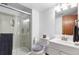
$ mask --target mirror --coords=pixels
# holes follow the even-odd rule
[[[57,23],[56,28],[56,34],[69,35],[73,35],[74,33],[75,20],[79,19],[78,18],[78,8],[77,4],[72,4],[64,3],[60,3],[60,5],[59,3],[55,9],[55,19],[56,19],[55,23]]]

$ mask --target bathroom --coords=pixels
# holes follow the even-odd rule
[[[0,3],[0,27],[1,29],[0,29],[0,38],[1,38],[1,41],[0,41],[1,43],[0,44],[1,45],[1,48],[0,48],[1,50],[0,50],[0,55],[66,55],[67,54],[67,55],[74,55],[74,54],[76,55],[76,54],[79,54],[78,52],[78,48],[79,46],[78,45],[79,45],[79,43],[78,42],[73,42],[74,40],[73,39],[75,37],[75,31],[74,30],[75,30],[74,26],[75,27],[75,22],[78,22],[78,21],[75,21],[75,20],[78,20],[78,13],[79,13],[79,11],[78,11],[78,4],[76,3],[75,4],[67,4],[67,3],[52,3],[50,4],[50,3],[37,3],[35,4],[35,3]],[[66,26],[64,23],[68,24],[67,23],[70,23],[71,25],[69,25],[70,27]],[[69,21],[66,21],[68,17],[69,17],[70,22]],[[64,20],[62,20],[66,18],[66,20],[65,20],[66,22],[64,22]],[[72,18],[74,18],[74,21],[72,21]],[[67,30],[63,30],[63,27]],[[75,51],[73,53],[70,52]],[[65,25],[67,28],[64,27]],[[76,32],[78,29],[76,29]],[[63,49],[66,48],[66,50]],[[60,6],[62,6],[62,8]],[[4,43],[6,43],[5,45]],[[63,7],[64,7],[64,10]],[[78,37],[77,35],[76,36]],[[71,23],[71,22],[73,22]],[[72,23],[74,23],[72,24]],[[63,26],[62,25],[63,24]],[[7,37],[5,38],[5,37]],[[40,42],[42,42],[40,43]],[[55,47],[57,47],[55,48]],[[74,48],[74,47],[76,47]],[[69,50],[69,49],[71,49]],[[40,50],[42,50],[40,51]],[[70,50],[72,50],[70,51]],[[55,51],[53,52],[53,51]],[[39,6],[39,7],[38,7]],[[58,8],[59,8],[59,9]],[[71,20],[70,19],[71,19]],[[78,25],[78,24],[77,25]],[[72,25],[73,25],[73,26]],[[10,39],[10,40],[9,39]],[[78,39],[77,39],[78,40]],[[8,41],[9,40],[9,41]],[[76,40],[75,40],[76,41]],[[8,45],[8,46],[7,45]],[[8,49],[8,50],[7,50]]]

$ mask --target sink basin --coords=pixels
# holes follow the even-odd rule
[[[74,42],[67,39],[68,40],[62,40],[62,38],[55,38],[49,41],[52,42],[53,42],[66,45],[74,45]]]

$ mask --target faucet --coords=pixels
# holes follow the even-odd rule
[[[62,40],[67,41],[67,37],[62,37]]]

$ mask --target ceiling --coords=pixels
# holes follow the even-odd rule
[[[54,7],[54,6],[58,4],[56,3],[21,3],[21,5],[22,5],[29,8],[39,10],[37,11],[42,11],[48,8]]]
[[[59,4],[57,3],[19,3],[22,5],[31,9],[35,9],[39,11],[44,11],[44,10],[49,8],[54,7]],[[63,11],[60,13],[56,13],[56,16],[58,16],[62,14],[63,15],[74,15],[78,13],[77,8],[79,7],[74,7],[76,8],[69,9],[65,11]]]

